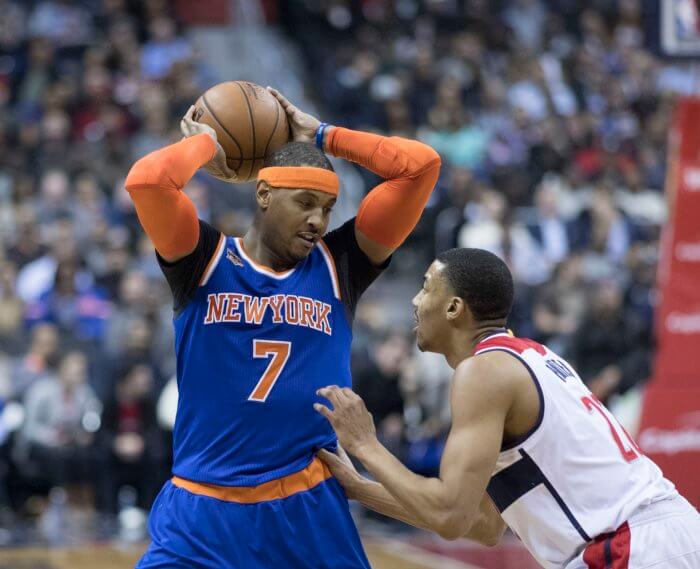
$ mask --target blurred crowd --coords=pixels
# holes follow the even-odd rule
[[[422,258],[413,271],[420,274],[437,252],[456,246],[486,248],[506,259],[515,277],[517,299],[509,324],[516,334],[542,341],[569,359],[596,396],[609,403],[638,390],[649,377],[654,349],[653,318],[660,231],[667,214],[663,194],[667,137],[675,97],[694,93],[698,89],[686,65],[659,58],[648,37],[659,21],[648,22],[649,1],[627,0],[581,2],[573,0],[419,0],[309,1],[289,3],[282,19],[303,50],[316,92],[330,120],[355,128],[417,138],[435,147],[443,157],[442,179],[410,245]],[[385,438],[401,448],[405,460],[417,467],[435,468],[443,434],[449,423],[444,394],[451,371],[428,355],[414,354],[402,330],[379,330],[379,346],[369,346],[358,360],[369,370],[355,374],[358,388],[385,426]],[[369,378],[383,377],[382,389]]]
[[[128,484],[136,491],[135,504],[146,509],[169,470],[173,399],[168,397],[166,418],[158,422],[156,407],[174,371],[171,297],[122,181],[136,158],[178,139],[178,120],[203,90],[215,81],[176,22],[169,1],[88,0],[0,0],[0,188],[0,523],[8,507],[23,513],[32,508],[28,497],[55,487],[87,486],[91,495],[84,499],[104,512],[117,512],[119,489]],[[206,180],[194,179],[188,190],[202,217],[210,220]]]
[[[600,399],[607,400],[646,381],[653,352],[653,311],[660,228],[666,216],[663,194],[666,139],[674,96],[694,90],[682,69],[654,57],[646,45],[641,0],[578,2],[574,0],[301,0],[278,3],[279,22],[306,59],[309,91],[330,123],[422,139],[443,155],[442,177],[421,223],[388,271],[358,310],[353,368],[357,391],[365,397],[387,445],[418,472],[435,472],[449,418],[446,400],[450,371],[440,357],[415,352],[407,321],[390,314],[392,290],[412,290],[436,252],[457,246],[488,248],[503,257],[514,271],[518,296],[510,324],[517,334],[545,342],[569,358]],[[134,487],[138,505],[146,510],[169,471],[171,431],[175,404],[171,297],[122,182],[135,158],[177,139],[179,117],[216,78],[190,41],[167,0],[0,0],[0,281],[0,510],[27,511],[27,497],[54,487],[89,486],[89,501],[100,511],[117,512],[121,487]],[[230,234],[239,234],[249,221],[253,205],[244,188],[231,189],[198,174],[186,188],[203,218]],[[360,170],[367,191],[376,180]],[[382,279],[398,286],[381,288]]]

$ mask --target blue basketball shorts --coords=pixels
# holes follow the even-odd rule
[[[296,492],[286,497],[254,503],[230,501],[195,493],[168,480],[155,500],[149,519],[149,531],[152,542],[135,568],[140,569],[169,568],[212,569],[369,569],[370,565],[365,554],[356,528],[350,514],[345,493],[335,478],[330,477],[311,488]]]

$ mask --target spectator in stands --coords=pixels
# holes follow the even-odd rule
[[[104,292],[92,284],[90,276],[81,272],[76,263],[69,261],[58,263],[53,287],[36,301],[28,305],[26,316],[27,323],[31,325],[37,322],[53,322],[75,342],[96,341],[103,339],[112,308]]]
[[[534,223],[528,224],[528,230],[538,243],[545,258],[552,264],[557,264],[566,258],[569,253],[569,230],[566,221],[557,209],[557,198],[550,186],[543,185],[536,191],[535,202],[537,209],[537,218]]]
[[[633,228],[631,222],[619,209],[614,202],[611,186],[606,182],[602,182],[592,193],[589,207],[583,211],[573,223],[572,232],[573,249],[586,251],[586,256],[596,260],[609,271],[623,264],[633,237]]]
[[[601,401],[606,402],[612,394],[623,393],[633,386],[648,379],[650,368],[650,335],[643,322],[633,314],[624,310],[622,286],[613,281],[604,281],[599,283],[593,294],[589,311],[570,339],[569,354],[572,363],[591,390]]]
[[[99,425],[99,413],[102,407],[87,383],[88,375],[87,360],[84,354],[74,351],[67,354],[61,359],[57,376],[48,377],[36,382],[27,392],[24,400],[26,416],[16,448],[21,470],[29,475],[47,477],[52,486],[64,486],[71,483],[91,481],[94,477],[94,464],[91,451],[95,431]]]
[[[52,378],[55,374],[58,357],[58,350],[59,340],[57,327],[50,323],[42,323],[34,327],[30,344],[26,354],[16,359],[11,369],[11,389],[7,399],[22,401],[28,390],[32,388],[35,384],[43,380]]]
[[[555,351],[561,353],[569,344],[569,338],[579,327],[586,308],[586,284],[583,279],[581,258],[577,256],[570,256],[557,265],[548,283],[538,289],[535,294],[533,310],[533,321],[537,336],[537,340],[547,344]]]
[[[123,369],[112,393],[105,401],[101,428],[98,435],[98,451],[100,455],[100,467],[98,471],[100,482],[98,497],[100,510],[112,513],[117,513],[117,497],[120,486],[128,484],[137,489],[139,507],[148,510],[167,473],[165,462],[166,453],[164,436],[157,424],[155,408],[155,385],[151,368],[141,363]]]
[[[29,23],[29,31],[32,36],[47,38],[60,47],[71,47],[84,46],[90,41],[92,33],[92,19],[90,13],[83,7],[67,0],[47,0],[37,4],[30,16]]]
[[[403,435],[403,399],[399,383],[403,367],[409,355],[409,345],[405,334],[395,330],[385,332],[369,347],[369,358],[365,365],[357,365],[353,375],[353,389],[363,397],[376,422],[378,435],[390,448],[399,451]]]
[[[445,203],[437,215],[435,226],[435,250],[437,254],[456,246],[458,232],[467,221],[467,208],[469,204],[479,200],[481,188],[474,178],[471,171],[465,168],[453,167],[450,171],[446,186],[446,198]]]
[[[403,367],[400,385],[404,400],[404,409],[406,449],[404,455],[406,462],[413,471],[428,476],[437,474],[444,441],[451,424],[451,412],[449,406],[449,393],[452,370],[442,356],[432,353],[420,351],[415,347],[413,354]]]
[[[24,311],[23,301],[16,295],[16,267],[11,261],[0,261],[0,342],[9,349],[15,342],[20,333],[20,328]]]
[[[142,51],[141,68],[144,77],[151,79],[163,79],[169,72],[174,63],[187,59],[191,56],[191,48],[185,39],[176,37],[174,23],[170,18],[160,16],[154,19],[150,24],[149,28],[150,40],[144,47]]]
[[[37,221],[44,226],[54,221],[69,218],[71,217],[72,204],[69,199],[69,181],[67,173],[63,170],[57,169],[50,169],[41,177],[39,200],[35,207],[36,211],[40,213]]]
[[[14,243],[7,248],[7,258],[11,261],[15,263],[16,268],[20,268],[42,256],[45,251],[45,247],[41,243],[39,228],[36,218],[36,213],[33,206],[28,204],[24,204],[17,207],[14,213],[14,221],[16,229]]]

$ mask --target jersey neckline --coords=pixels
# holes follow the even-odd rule
[[[234,237],[234,242],[242,258],[249,264],[251,268],[257,272],[278,280],[283,280],[289,277],[295,272],[297,267],[281,272],[276,271],[269,267],[260,264],[253,260],[246,252],[243,246],[242,238],[238,237]]]

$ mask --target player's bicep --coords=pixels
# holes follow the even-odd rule
[[[441,464],[440,478],[449,485],[466,485],[473,486],[478,493],[483,493],[495,466],[501,445],[505,415],[496,409],[483,409],[479,416],[475,415],[457,424],[454,423],[447,440]]]

